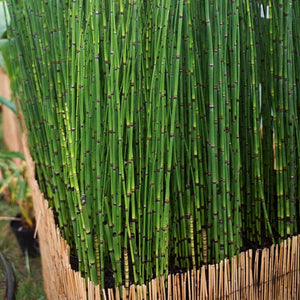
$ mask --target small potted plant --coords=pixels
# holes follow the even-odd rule
[[[22,153],[18,152],[0,152],[0,170],[2,174],[2,178],[0,178],[0,193],[4,193],[6,197],[12,205],[17,205],[19,209],[19,213],[15,217],[11,219],[10,227],[14,233],[23,252],[27,251],[30,256],[35,256],[37,253],[37,244],[34,238],[35,226],[35,220],[32,199],[28,183],[25,175],[26,165],[24,160],[19,166],[14,162],[13,158],[19,158],[24,159]]]

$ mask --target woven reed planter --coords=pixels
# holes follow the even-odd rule
[[[70,255],[69,246],[61,237],[60,231],[55,224],[53,213],[40,191],[34,175],[35,167],[27,147],[25,147],[25,155],[28,165],[28,175],[33,194],[34,206],[36,213],[38,231],[45,291],[48,299],[102,299],[121,299],[121,293],[124,299],[190,299],[194,300],[203,299],[273,299],[289,300],[294,299],[300,299],[300,235],[290,238],[279,245],[254,252],[250,250],[216,265],[210,265],[197,270],[175,275],[169,275],[167,289],[162,278],[153,279],[148,285],[138,286],[133,285],[127,288],[104,290],[89,281],[81,278],[80,273],[72,270],[70,264]]]

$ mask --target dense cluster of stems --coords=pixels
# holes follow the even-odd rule
[[[37,177],[41,188],[56,214],[58,224],[73,253],[78,256],[80,272],[105,287],[105,277],[112,273],[115,286],[145,283],[153,278],[183,269],[199,268],[202,264],[213,263],[232,256],[252,245],[258,246],[283,239],[298,232],[297,223],[299,219],[299,135],[298,122],[300,83],[300,6],[298,0],[261,1],[161,0],[104,0],[24,1],[8,0],[11,19],[10,31],[12,54],[21,87],[18,93],[27,128],[31,152],[36,164]]]

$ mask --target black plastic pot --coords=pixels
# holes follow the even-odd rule
[[[27,250],[29,256],[32,257],[38,256],[39,254],[38,244],[36,240],[34,237],[35,228],[31,229],[24,229],[21,222],[16,220],[12,220],[10,223],[10,226],[16,237],[19,245],[24,255]],[[17,218],[21,217],[18,214]]]

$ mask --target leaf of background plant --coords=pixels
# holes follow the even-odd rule
[[[18,85],[15,80],[16,77],[19,72],[19,70],[17,66],[13,65],[12,61],[11,60],[10,53],[13,42],[14,44],[14,39],[9,40],[7,39],[0,39],[0,65],[8,75],[9,76],[11,89],[14,91],[18,91]]]
[[[0,39],[0,52],[2,52],[4,56],[9,53],[7,52],[8,50],[9,43],[8,39]]]
[[[0,37],[4,36],[3,35],[7,30],[7,24],[10,24],[10,19],[7,8],[7,5],[5,1],[1,1],[0,4]],[[6,19],[7,17],[7,22],[8,23],[6,23]]]
[[[2,96],[0,96],[0,104],[1,104],[7,107],[12,110],[15,114],[17,114],[17,110],[15,105],[12,101],[8,100]]]
[[[2,68],[5,72],[6,70],[6,68],[4,59],[2,54],[0,51],[0,68]]]
[[[7,39],[0,39],[0,52],[2,55],[4,63],[5,68],[4,68],[5,70],[8,74],[10,78],[11,80],[14,73],[15,75],[16,73],[16,71],[12,72],[11,64],[9,59],[10,41]],[[1,64],[0,66],[2,66],[2,62]]]
[[[0,159],[18,158],[25,160],[23,159],[25,159],[24,155],[20,152],[7,151],[5,152],[0,152]]]

